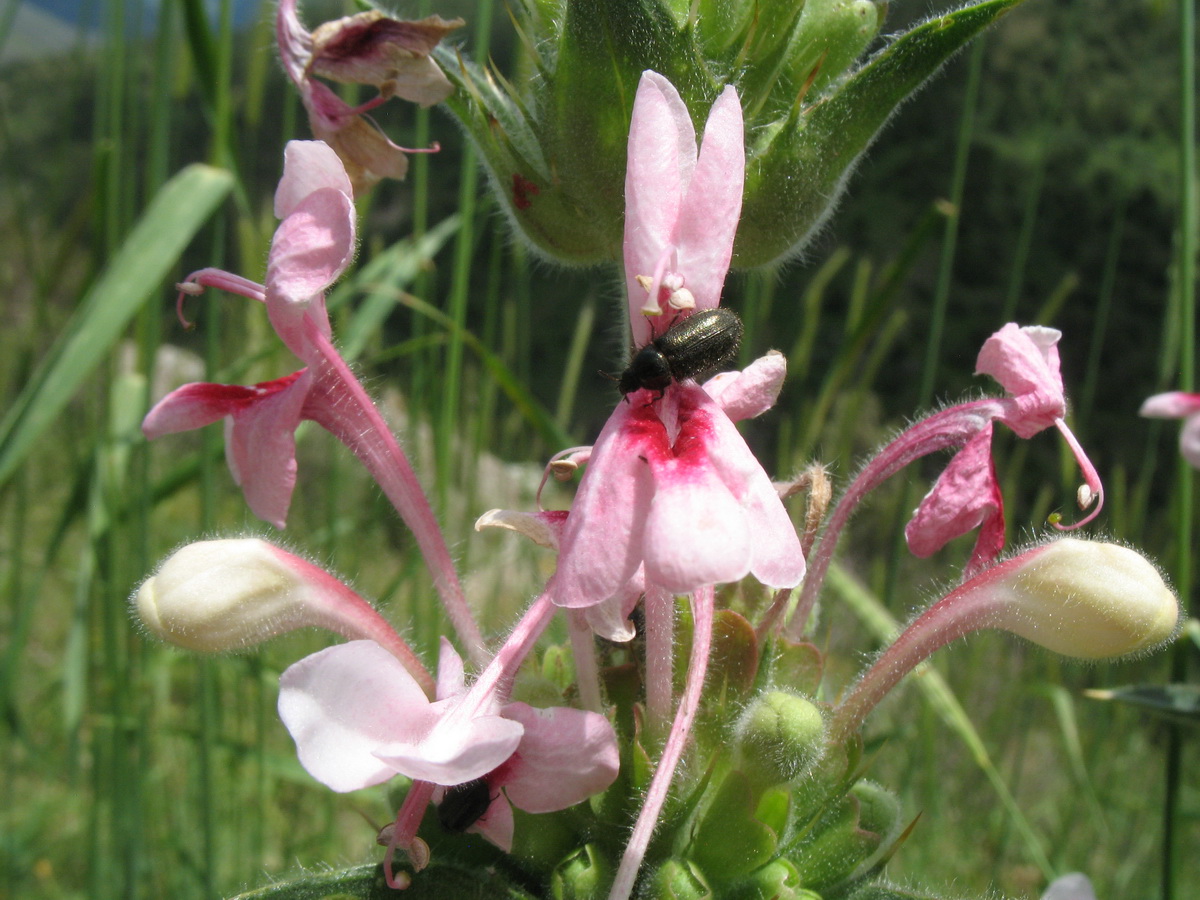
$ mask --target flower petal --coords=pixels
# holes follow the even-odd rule
[[[307,369],[281,379],[256,386],[259,390],[269,388],[254,404],[234,413],[228,423],[226,431],[226,458],[235,482],[241,486],[247,503],[255,515],[280,529],[284,528],[296,479],[295,431],[301,421],[303,408],[312,386],[312,375]],[[284,386],[280,391],[273,388],[278,385]]]
[[[711,404],[711,430],[708,440],[708,453],[716,472],[739,504],[752,536],[750,571],[763,585],[775,588],[790,588],[800,583],[806,570],[806,564],[798,535],[774,485],[733,424],[701,390],[696,399],[701,404]],[[684,390],[692,390],[686,386],[680,386]]]
[[[989,425],[969,440],[953,458],[919,506],[904,531],[911,552],[922,558],[930,556],[951,540],[983,525],[968,571],[975,572],[992,562],[1003,548],[1004,536],[1003,500],[996,478],[991,452],[992,424]]]
[[[721,372],[701,385],[705,391],[718,405],[729,419],[734,422],[756,417],[773,407],[782,388],[786,373],[786,358],[778,351],[770,351],[740,371]]]
[[[1153,395],[1145,400],[1139,410],[1139,415],[1144,417],[1163,418],[1183,418],[1200,412],[1200,394],[1173,391]]]
[[[644,525],[653,490],[647,458],[666,452],[666,431],[649,404],[638,405],[636,401],[619,403],[598,438],[562,535],[559,566],[555,579],[554,604],[572,609],[594,605],[614,596],[633,575],[641,563]]]
[[[348,196],[352,195],[351,184],[341,161],[331,147],[320,141],[302,141],[292,140],[285,145],[283,174],[276,191],[274,201],[274,213],[277,219],[283,220],[292,214],[304,199],[319,190],[332,189]]]
[[[645,526],[645,567],[647,580],[674,593],[689,593],[703,585],[737,581],[749,573],[752,558],[751,536],[744,512],[712,466],[706,453],[701,451],[659,461],[654,467],[655,494]]]
[[[292,665],[280,676],[279,716],[295,741],[300,762],[312,776],[337,792],[345,792],[384,782],[396,774],[397,769],[374,754],[378,748],[400,738],[418,739],[430,731],[437,720],[424,693],[398,660],[373,641],[354,641],[321,650]]]
[[[614,730],[606,718],[596,713],[563,707],[543,709],[513,702],[504,708],[503,715],[521,724],[525,732],[514,758],[505,769],[504,787],[510,801],[520,809],[533,813],[552,812],[572,806],[605,789],[614,781],[620,765]]]
[[[438,700],[445,700],[459,695],[465,692],[465,673],[463,661],[447,638],[443,636],[440,640],[439,658],[438,662],[436,695]]]
[[[206,383],[193,383],[184,385],[165,396],[148,413],[142,423],[142,432],[149,441],[165,435],[196,429],[212,423],[254,404],[262,398],[265,385],[249,386]],[[289,378],[295,379],[301,373],[296,373]]]
[[[683,274],[686,286],[695,298],[697,309],[715,308],[719,304],[721,293],[732,255],[734,238],[740,215],[744,183],[745,160],[742,111],[736,89],[731,85],[726,87],[713,105],[708,118],[695,169],[679,212],[676,242],[678,249],[677,271]]]
[[[515,823],[511,805],[502,792],[498,792],[485,813],[466,831],[470,833],[478,833],[506,853],[511,852],[515,830]]]
[[[639,311],[645,303],[646,290],[639,285],[637,276],[653,276],[664,252],[673,240],[685,191],[692,178],[697,156],[696,137],[688,110],[674,87],[663,75],[647,70],[642,75],[635,98],[628,143],[628,159],[625,186],[626,208],[623,246],[630,316],[635,345],[640,346],[651,340],[650,325]]]
[[[997,380],[1011,396],[1001,420],[1020,436],[1028,439],[1065,416],[1066,408],[1057,344],[1062,334],[1058,330],[1040,326],[1019,327],[1010,322],[985,342],[977,358],[976,374],[988,374]]]
[[[414,733],[414,739],[381,744],[374,751],[378,758],[396,771],[415,779],[451,785],[479,778],[496,768],[509,758],[518,746],[523,730],[519,723],[494,715],[455,715],[454,707],[460,698],[433,704],[434,713],[440,716],[432,728],[423,734]]]
[[[268,303],[283,301],[305,305],[316,295],[321,293],[339,277],[349,263],[354,250],[355,232],[355,210],[349,195],[341,190],[325,187],[311,192],[298,202],[276,230],[268,259],[266,283]]]

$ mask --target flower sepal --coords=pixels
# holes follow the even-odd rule
[[[653,68],[677,86],[695,125],[729,83],[738,89],[746,115],[746,133],[757,136],[748,147],[745,210],[735,249],[735,266],[756,267],[800,251],[835,203],[854,164],[896,108],[964,44],[1022,0],[985,0],[931,19],[895,39],[856,70],[855,61],[880,31],[883,4],[864,0],[808,0],[806,4],[661,0],[568,0],[559,14],[548,14],[538,0],[523,0],[519,23],[537,75],[514,85],[489,69],[459,59],[449,48],[433,51],[458,91],[446,104],[475,142],[508,218],[538,249],[561,262],[585,266],[619,257],[624,209],[622,194],[630,111],[641,71]]]

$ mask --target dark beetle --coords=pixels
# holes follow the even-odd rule
[[[487,811],[492,801],[491,791],[485,778],[480,778],[449,787],[446,791],[438,808],[439,822],[445,830],[457,833],[464,832],[478,821]]]
[[[743,333],[743,325],[738,316],[730,310],[717,308],[698,312],[670,327],[665,333],[637,351],[619,381],[619,390],[625,395],[642,388],[663,392],[673,381],[698,377],[732,362],[737,355]]]

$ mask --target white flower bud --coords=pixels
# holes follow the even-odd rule
[[[1179,620],[1179,602],[1154,565],[1136,551],[1121,545],[1064,537],[1017,558],[993,571],[1004,573],[984,591],[996,591],[990,626],[1008,630],[1061,655],[1079,658],[1102,659],[1146,651],[1172,638]]]
[[[321,627],[350,639],[371,639],[387,649],[403,663],[422,685],[432,692],[432,679],[401,637],[361,596],[328,572],[265,541],[251,538],[203,541],[186,545],[162,562],[158,570],[141,585],[131,601],[140,619],[154,636],[186,649],[202,652],[220,652],[251,646],[283,633],[302,627]]]
[[[228,539],[196,542],[185,546],[163,561],[158,570],[140,586],[133,600],[139,617],[152,634],[179,647],[202,652],[217,652],[249,646],[284,632],[308,625],[323,624],[323,618],[315,609],[313,590],[303,571],[290,563],[301,561],[258,539]]]

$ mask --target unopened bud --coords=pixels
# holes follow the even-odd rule
[[[257,539],[232,539],[195,542],[185,546],[166,559],[155,573],[140,586],[134,598],[139,618],[154,635],[178,646],[201,652],[217,652],[253,645],[265,639],[309,623],[310,589],[302,577],[291,567],[272,545]]]
[[[772,691],[762,695],[752,702],[740,719],[737,731],[743,771],[754,780],[767,784],[780,784],[792,781],[807,771],[819,757],[824,747],[825,723],[820,710],[806,698],[782,691]]]
[[[1171,639],[1179,620],[1179,602],[1154,565],[1133,549],[1116,544],[1064,537],[1011,561],[1022,565],[998,567],[1004,574],[989,587],[998,593],[991,626],[1003,628],[1055,652],[1075,658],[1100,659],[1147,651]]]
[[[397,634],[366,601],[329,573],[261,539],[248,538],[201,541],[186,545],[163,561],[156,572],[144,581],[132,599],[137,615],[153,635],[178,646],[198,652],[222,652],[251,646],[270,638],[301,627],[319,626],[352,639],[373,639],[407,664],[421,670],[411,652]],[[429,675],[423,672],[416,676],[424,684]]]

